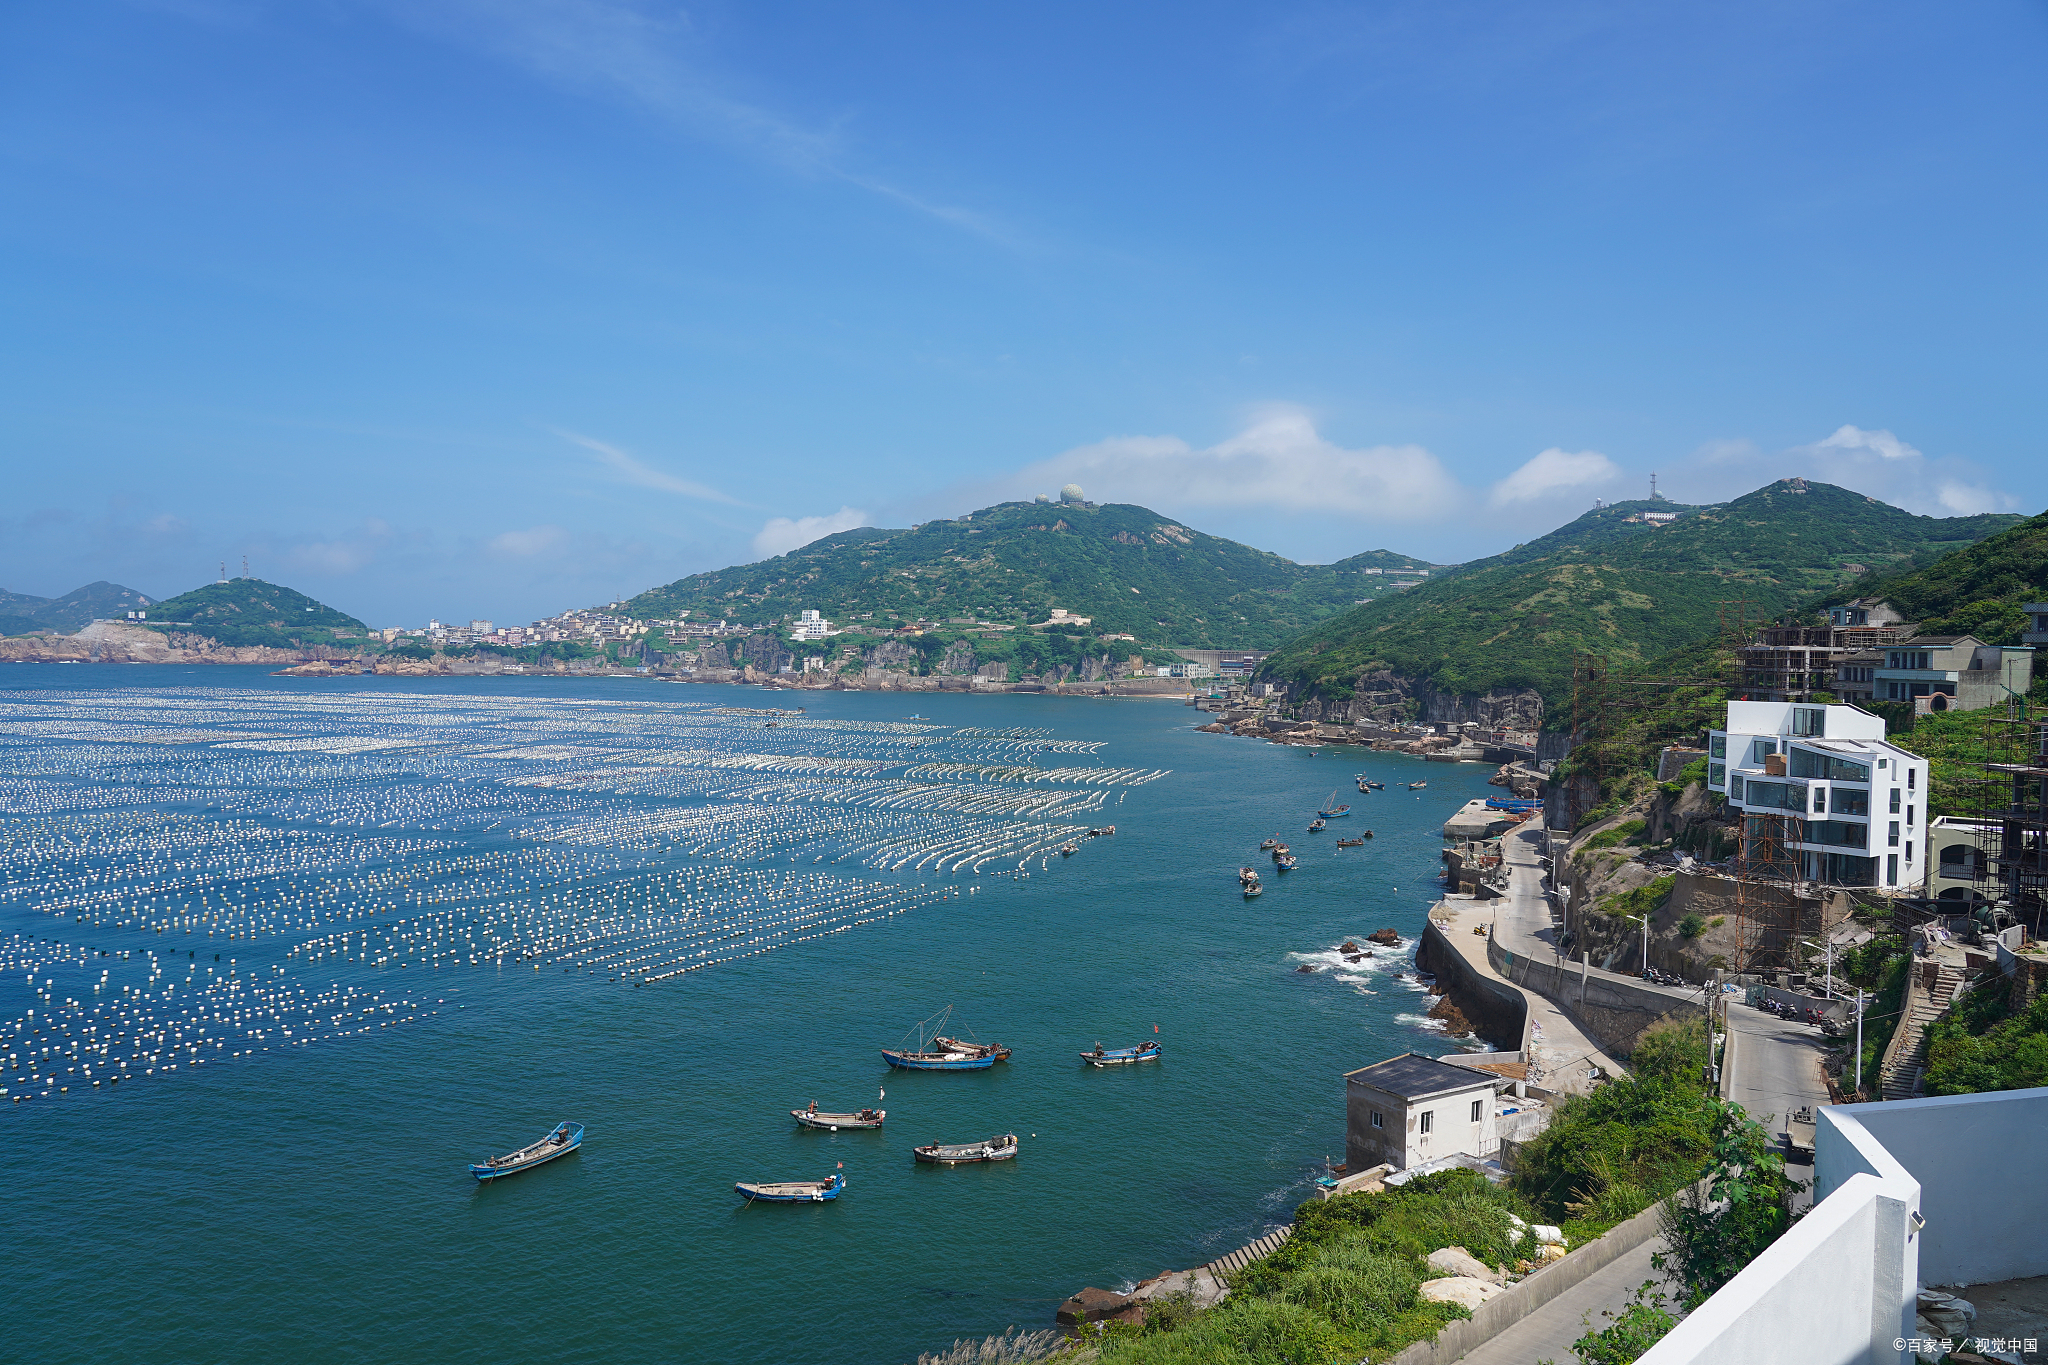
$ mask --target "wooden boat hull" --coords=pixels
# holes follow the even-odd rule
[[[830,1180],[819,1182],[735,1182],[734,1191],[750,1202],[801,1202],[810,1203],[836,1200],[845,1185],[844,1177],[836,1173]]]
[[[931,1144],[913,1149],[914,1160],[921,1163],[947,1165],[999,1161],[1013,1159],[1018,1153],[1018,1144],[1014,1135],[1000,1135],[981,1143],[961,1144]]]
[[[887,1111],[873,1111],[876,1117],[864,1118],[860,1113],[842,1113],[814,1112],[807,1110],[792,1110],[791,1115],[801,1126],[828,1131],[837,1131],[842,1128],[855,1130],[882,1129]]]
[[[909,1053],[882,1049],[881,1054],[891,1067],[909,1070],[934,1070],[939,1071],[985,1069],[993,1066],[997,1058],[992,1055],[977,1057],[954,1054]]]
[[[1348,806],[1335,810],[1318,812],[1318,818],[1325,819],[1344,818],[1349,816],[1351,812]]]
[[[1102,1067],[1131,1064],[1159,1059],[1162,1053],[1162,1047],[1156,1043],[1141,1047],[1109,1050],[1098,1053],[1085,1051],[1080,1054],[1081,1059],[1090,1066]]]
[[[585,1131],[582,1124],[563,1123],[540,1142],[505,1157],[470,1166],[470,1172],[478,1181],[487,1181],[526,1171],[579,1149]],[[551,1140],[559,1133],[564,1140],[558,1143]]]

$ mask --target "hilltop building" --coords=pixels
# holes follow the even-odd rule
[[[1886,741],[1884,720],[1850,705],[1802,705],[1786,702],[1733,701],[1728,703],[1726,728],[1709,732],[1709,788],[1722,793],[1742,819],[1743,858],[1749,866],[1776,873],[1775,879],[1903,893],[1915,892],[1926,879],[1927,761]]]
[[[801,611],[800,619],[791,626],[792,633],[799,641],[809,641],[822,639],[837,633],[832,627],[830,622],[823,619],[819,611],[812,609],[805,609]]]
[[[1884,650],[1884,662],[1873,670],[1874,695],[1877,701],[1911,702],[1920,713],[1981,709],[2014,695],[2024,696],[2032,684],[2034,646],[1992,646],[1969,635],[1935,637],[1917,636]]]

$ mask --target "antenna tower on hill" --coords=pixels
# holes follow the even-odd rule
[[[220,561],[220,576],[216,582],[225,583],[228,581],[226,573],[226,568],[225,561]]]
[[[1650,500],[1661,500],[1661,495],[1658,490],[1657,485],[1657,475],[1653,471],[1650,475]]]
[[[242,557],[242,576],[245,580],[250,577],[248,559],[245,553]]]

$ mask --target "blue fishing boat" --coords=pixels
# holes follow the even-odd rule
[[[1333,789],[1325,803],[1325,808],[1318,812],[1319,817],[1323,819],[1340,818],[1348,816],[1352,810],[1349,804],[1335,804],[1337,790]]]
[[[1118,1049],[1105,1049],[1098,1043],[1093,1051],[1085,1051],[1080,1054],[1082,1060],[1090,1065],[1100,1067],[1130,1064],[1159,1059],[1163,1047],[1158,1041],[1149,1041],[1138,1046]]]
[[[821,1181],[783,1182],[735,1182],[734,1191],[750,1202],[820,1202],[836,1199],[845,1186],[844,1175],[836,1172],[829,1179]]]
[[[882,1055],[890,1066],[902,1069],[927,1070],[958,1070],[985,1069],[1010,1058],[1012,1050],[998,1044],[987,1044],[946,1036],[940,1032],[946,1025],[952,1009],[950,1005],[933,1018],[922,1022],[907,1034],[896,1049],[881,1049]]]
[[[486,1181],[517,1173],[555,1159],[579,1148],[584,1134],[584,1125],[565,1121],[537,1143],[504,1156],[489,1158],[484,1163],[471,1165],[470,1172],[478,1181]]]

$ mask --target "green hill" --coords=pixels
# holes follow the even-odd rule
[[[673,619],[683,614],[760,623],[815,609],[833,621],[981,620],[1013,626],[1045,621],[1054,607],[1093,618],[1093,633],[1129,633],[1143,645],[1206,648],[1267,648],[1344,608],[1393,592],[1389,568],[1438,569],[1428,562],[1380,549],[1328,565],[1305,565],[1185,527],[1149,509],[1131,505],[1006,503],[954,520],[933,521],[905,531],[865,528],[831,535],[775,559],[688,577],[637,596],[620,609],[641,619]]]
[[[1876,572],[1829,599],[1830,603],[1868,595],[1886,599],[1930,634],[1973,634],[1990,644],[2019,644],[2021,632],[2029,628],[2021,604],[2048,600],[2048,513],[2026,519],[1922,568],[1888,574]]]
[[[303,648],[318,645],[352,647],[362,644],[369,634],[366,624],[289,588],[249,577],[208,584],[150,607],[148,625],[153,628],[203,636],[229,646],[266,646],[278,648]]]
[[[1749,621],[1772,619],[1868,575],[1924,563],[2010,527],[2018,518],[2001,515],[1938,519],[1915,515],[1837,486],[1785,479],[1723,505],[1689,508],[1665,502],[1630,502],[1594,510],[1548,535],[1391,598],[1347,611],[1296,638],[1266,662],[1266,677],[1289,682],[1298,694],[1337,703],[1353,698],[1361,677],[1382,670],[1443,692],[1475,697],[1496,689],[1537,691],[1551,714],[1569,693],[1572,654],[1579,649],[1605,653],[1616,668],[1627,669],[1717,633],[1723,603],[1744,600]],[[1648,512],[1678,513],[1678,519],[1659,528],[1640,520]]]
[[[0,591],[0,634],[20,634],[35,630],[51,630],[73,633],[97,619],[124,619],[130,611],[151,607],[153,599],[137,591],[108,581],[97,581],[53,599]]]

